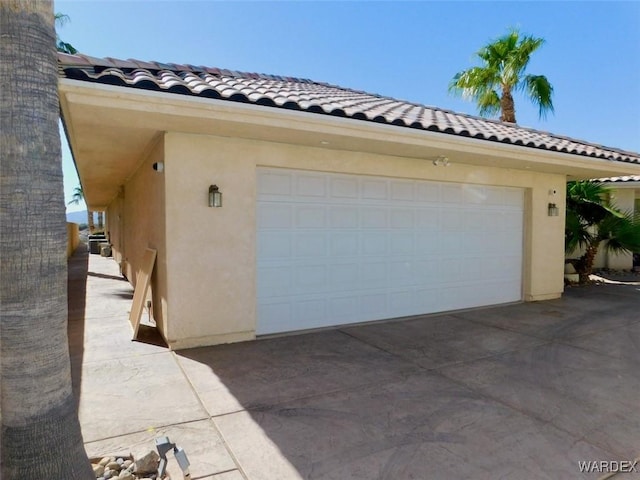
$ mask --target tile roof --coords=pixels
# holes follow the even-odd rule
[[[428,106],[305,79],[235,71],[201,66],[170,64],[109,58],[96,58],[85,55],[71,55],[58,53],[59,77],[90,82],[232,101],[330,115],[449,134],[583,156],[630,163],[640,163],[640,154],[607,147],[532,129]]]
[[[628,176],[611,177],[598,179],[598,180],[602,182],[613,183],[637,182],[640,182],[640,175],[630,175]]]

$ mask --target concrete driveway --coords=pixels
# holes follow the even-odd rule
[[[92,456],[132,452],[137,456],[154,448],[153,437],[165,435],[184,448],[191,460],[191,477],[223,480],[354,479],[597,479],[617,464],[599,464],[589,473],[581,472],[580,462],[631,462],[640,455],[640,286],[625,284],[569,288],[561,300],[505,306],[349,327],[238,344],[173,352],[154,344],[152,331],[144,342],[132,342],[126,312],[131,302],[129,284],[118,278],[115,261],[79,253],[70,262],[70,333],[73,369],[82,427],[88,453]],[[636,473],[622,473],[614,479],[639,479],[640,463]],[[182,478],[179,469],[170,463],[172,478]],[[80,289],[82,270],[87,275],[86,292]]]

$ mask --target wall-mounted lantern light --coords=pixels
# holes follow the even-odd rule
[[[548,206],[548,216],[558,216],[559,214],[559,210],[556,204],[554,203],[549,203]]]
[[[211,185],[209,188],[208,203],[209,207],[222,207],[222,194],[219,190],[219,187],[216,185]]]

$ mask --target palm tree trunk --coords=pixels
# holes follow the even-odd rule
[[[589,277],[592,273],[595,260],[598,250],[599,246],[599,242],[594,242],[589,244],[585,252],[579,260],[575,265],[576,271],[579,275],[579,283],[586,283],[589,281]]]
[[[501,110],[501,114],[500,121],[505,122],[516,123],[515,108],[514,100],[509,87],[503,85],[502,96],[500,100]]]
[[[72,393],[67,335],[66,246],[65,208],[62,178],[60,141],[58,130],[57,66],[52,2],[40,0],[1,0],[0,5],[1,56],[0,69],[1,98],[0,105],[2,160],[0,167],[0,245],[1,265],[0,300],[2,305],[0,359],[2,367],[0,376],[2,424],[0,475],[3,480],[46,479],[88,480],[94,477],[84,449],[75,401]]]

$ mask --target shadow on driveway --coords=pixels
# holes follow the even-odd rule
[[[598,478],[599,473],[582,474],[577,462],[592,460],[631,460],[640,454],[640,315],[640,290],[630,285],[595,285],[569,289],[563,299],[427,316],[177,352],[180,365],[248,479],[404,479],[497,478],[530,479]]]

